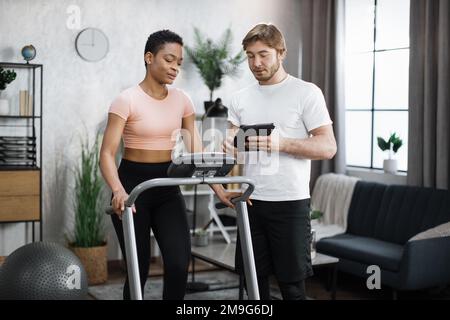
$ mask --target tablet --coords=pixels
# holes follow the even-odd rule
[[[234,138],[234,147],[239,149],[237,150],[243,150],[242,146],[248,141],[248,136],[269,136],[272,132],[275,127],[273,123],[262,123],[264,124],[245,125],[241,125]],[[246,145],[245,147],[245,151],[249,151]]]

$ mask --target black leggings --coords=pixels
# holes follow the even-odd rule
[[[178,186],[151,188],[140,195],[135,202],[136,210],[134,221],[141,286],[142,294],[148,276],[150,263],[150,229],[152,229],[161,252],[164,264],[164,278],[163,299],[174,300],[182,300],[185,294],[191,250],[190,236],[184,199]],[[120,180],[127,193],[130,193],[133,188],[140,183],[150,179],[167,177],[167,169],[171,162],[161,163],[140,163],[122,159],[118,172]],[[120,245],[124,259],[126,259],[122,222],[116,215],[112,215],[112,220]],[[129,285],[127,276],[122,296],[126,300],[130,299]]]

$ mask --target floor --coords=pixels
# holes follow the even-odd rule
[[[379,290],[368,290],[363,280],[343,273],[339,273],[337,285],[337,300],[375,300],[379,299],[388,300],[392,300],[392,290],[383,287]],[[330,300],[330,292],[326,290],[326,284],[328,275],[326,271],[318,269],[314,276],[307,279],[306,286],[307,294],[311,299],[326,300]],[[410,292],[398,292],[398,299],[403,300],[450,300],[450,286],[443,288],[439,288]],[[125,276],[125,271],[123,263],[115,261],[111,261],[108,266],[108,270],[109,274],[107,284],[112,284],[123,283]],[[155,258],[151,264],[149,275],[151,277],[160,278],[163,273],[162,263]],[[196,272],[217,272],[219,269],[211,265],[197,260],[195,268]],[[272,286],[276,287],[276,281],[272,278]],[[3,261],[5,257],[0,257],[0,266]],[[191,275],[189,275],[189,280],[191,279]]]
[[[337,287],[337,300],[392,300],[392,289],[382,287],[380,290],[368,290],[363,280],[343,273],[339,273]],[[330,300],[330,292],[326,290],[326,285],[328,274],[325,270],[319,269],[314,276],[307,279],[306,286],[307,294],[309,298],[319,300]],[[398,299],[403,300],[412,300],[416,299],[423,300],[450,300],[450,287],[444,288],[427,290],[412,292],[398,292]],[[109,266],[109,277],[108,284],[123,283],[125,276],[123,265],[119,263],[111,263]],[[159,261],[155,260],[151,263],[149,277],[161,277],[163,272],[162,265]],[[217,272],[218,268],[203,262],[197,260],[195,268],[196,272],[208,272],[212,271]],[[276,281],[272,278],[272,286],[276,287]],[[191,275],[189,275],[189,280],[191,279]]]

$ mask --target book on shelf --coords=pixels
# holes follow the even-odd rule
[[[33,96],[27,91],[29,90],[20,90],[19,93],[19,115],[22,116],[31,116],[33,112]]]

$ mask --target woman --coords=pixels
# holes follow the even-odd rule
[[[172,84],[178,74],[183,58],[183,42],[180,36],[168,30],[163,30],[151,34],[146,43],[144,55],[146,74],[144,80],[137,85],[123,91],[112,103],[109,111],[108,122],[101,147],[100,166],[102,174],[112,191],[112,205],[116,214],[111,217],[119,241],[123,256],[126,257],[121,219],[124,203],[132,189],[141,182],[151,179],[167,177],[167,170],[171,162],[171,156],[175,143],[172,136],[182,128],[191,139],[185,141],[187,149],[191,152],[202,152],[201,142],[195,126],[195,116],[193,104],[189,97],[181,90],[166,86]],[[152,230],[160,248],[164,263],[164,280],[163,299],[183,299],[185,294],[190,256],[190,236],[184,200],[178,186],[154,188],[146,191],[138,198],[133,209],[136,238],[142,293],[148,275],[150,256],[150,228]],[[232,207],[230,198],[237,195],[225,192],[221,185],[212,186],[221,201]],[[115,163],[115,156],[123,135],[125,148],[123,157],[118,170]],[[124,300],[130,298],[129,285],[127,276],[123,293]]]

